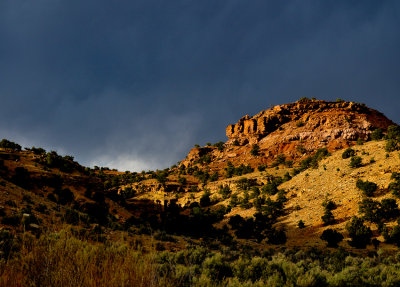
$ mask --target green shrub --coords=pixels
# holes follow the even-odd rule
[[[234,175],[235,169],[235,168],[231,162],[229,161],[228,160],[227,167],[225,169],[226,173],[226,177],[229,178],[230,178]]]
[[[307,97],[303,97],[299,99],[298,102],[302,103],[306,103],[311,101],[312,100]]]
[[[332,210],[336,209],[336,204],[331,200],[327,198],[326,198],[322,204],[322,205],[325,209]]]
[[[386,139],[386,144],[385,149],[387,152],[391,152],[397,150],[399,150],[400,146],[399,147],[400,139],[400,127],[392,125],[388,127],[387,133],[385,137]]]
[[[271,167],[275,167],[280,165],[281,164],[285,164],[286,162],[286,156],[283,154],[279,154],[276,159],[271,165]]]
[[[68,224],[74,225],[78,225],[79,223],[79,214],[76,210],[67,208],[64,215],[64,221]]]
[[[390,125],[387,130],[386,139],[393,139],[397,141],[399,141],[400,139],[400,127],[397,125]]]
[[[276,245],[285,244],[287,240],[287,237],[285,231],[281,229],[279,230],[273,228],[272,230],[268,232],[268,243]]]
[[[300,162],[300,167],[294,170],[294,174],[297,174],[311,167],[315,169],[318,168],[318,162],[322,160],[324,158],[330,155],[330,154],[326,148],[321,148],[317,150],[317,151],[314,155],[306,158]]]
[[[232,277],[233,273],[231,267],[227,261],[220,253],[216,253],[216,254],[209,258],[205,259],[202,265],[203,271],[206,275],[208,277],[213,281],[216,282],[220,282],[224,279],[230,277]]]
[[[236,181],[236,185],[238,189],[245,191],[251,190],[250,189],[250,188],[257,185],[257,183],[256,179],[249,179],[245,177],[243,177]]]
[[[252,186],[250,190],[251,190],[251,193],[250,198],[252,199],[257,198],[260,194],[260,189],[257,187],[256,186]]]
[[[186,177],[178,177],[178,181],[180,185],[186,185],[187,184],[187,180]]]
[[[331,211],[331,210],[326,208],[324,214],[321,218],[325,226],[335,224],[336,221]]]
[[[265,164],[260,164],[257,168],[260,172],[265,171],[268,166]]]
[[[314,162],[312,157],[307,157],[307,158],[301,161],[300,164],[300,170],[305,170],[312,166]]]
[[[258,156],[259,155],[260,149],[258,145],[256,144],[255,144],[252,146],[251,155],[256,156]]]
[[[221,141],[216,143],[213,145],[215,148],[216,146],[219,151],[223,151],[225,146],[225,143]]]
[[[359,204],[359,212],[363,214],[363,219],[374,223],[378,223],[382,221],[383,213],[382,215],[381,209],[381,205],[380,203],[369,198],[365,199],[363,199]]]
[[[385,240],[387,243],[394,244],[400,247],[400,227],[399,225],[395,225],[388,233],[384,234]]]
[[[352,148],[347,148],[342,154],[342,158],[345,159],[355,156],[356,153],[355,152]]]
[[[343,236],[343,235],[335,230],[331,229],[327,229],[325,230],[324,230],[320,238],[321,239],[328,242],[327,243],[328,247],[338,247],[338,243],[342,241],[344,237]]]
[[[203,184],[206,184],[209,179],[210,179],[210,175],[209,175],[208,171],[198,170],[194,172],[193,175],[199,179]]]
[[[229,186],[230,185],[220,185],[219,188],[218,192],[222,195],[223,199],[225,199],[229,198],[229,195],[230,197],[232,191],[231,190]]]
[[[304,146],[300,144],[301,145],[297,145],[296,148],[297,152],[301,153],[299,154],[304,154],[308,151],[304,148]]]
[[[369,181],[364,181],[360,179],[358,179],[356,183],[356,187],[361,190],[363,191],[364,195],[369,196],[373,196],[374,192],[376,191],[378,187],[377,184],[374,183]]]
[[[351,239],[350,245],[351,245],[357,248],[365,248],[367,244],[369,244],[372,236],[372,232],[370,228],[364,225],[364,220],[355,216],[353,216],[352,220],[346,224],[346,229]]]
[[[218,180],[219,179],[219,175],[218,171],[215,171],[210,177],[210,181],[213,182]]]
[[[381,201],[381,214],[382,214],[384,219],[389,220],[394,219],[399,217],[400,213],[397,203],[395,199],[391,199],[387,198]]]
[[[388,139],[387,141],[386,139],[385,151],[390,152],[394,152],[392,151],[398,150],[398,142],[396,140],[392,139]]]
[[[55,190],[54,192],[58,197],[58,198],[57,202],[60,204],[65,205],[74,201],[74,195],[70,189],[68,188],[64,188],[66,189],[59,190]]]
[[[176,239],[173,237],[169,235],[164,231],[159,231],[154,234],[154,238],[157,240],[164,241],[172,242],[176,242]]]
[[[328,148],[319,148],[314,155],[314,159],[317,161],[319,161],[329,156],[330,154],[327,149]]]
[[[352,156],[350,160],[350,162],[349,166],[352,168],[358,168],[362,166],[362,158],[359,156]]]
[[[210,155],[208,154],[204,154],[206,155],[202,155],[197,161],[197,163],[202,164],[207,164],[211,163],[212,159]]]
[[[0,142],[0,148],[9,149],[16,151],[21,151],[21,146],[18,144],[14,142],[10,141],[6,139],[2,139]]]
[[[210,197],[211,193],[210,192],[206,190],[203,194],[201,198],[200,199],[200,206],[202,207],[206,207],[211,205],[211,201]]]
[[[248,191],[245,191],[243,195],[243,197],[240,203],[240,207],[244,209],[248,209],[252,207],[252,204],[249,202],[250,198]]]
[[[35,154],[37,155],[41,155],[46,154],[46,150],[42,148],[37,148],[33,146],[30,150]]]
[[[292,168],[294,163],[294,161],[292,160],[286,160],[288,161],[284,161],[286,162],[284,163],[287,167]]]
[[[290,172],[286,172],[283,177],[283,181],[288,181],[293,178],[292,177],[289,173]]]
[[[271,181],[264,185],[261,189],[262,192],[269,195],[274,195],[279,192],[278,185],[279,184],[275,181]]]
[[[246,165],[242,164],[238,167],[236,169],[230,161],[228,161],[227,166],[225,169],[226,173],[226,177],[229,178],[235,175],[238,176],[253,172],[254,170],[250,165],[244,166]]]
[[[305,228],[305,223],[301,220],[299,220],[298,223],[298,228],[302,229]]]
[[[400,198],[400,173],[396,172],[393,172],[391,176],[391,180],[392,179],[396,180],[394,182],[390,183],[388,188],[395,196]]]
[[[95,203],[89,202],[85,202],[80,208],[80,210],[84,213],[88,214],[89,217],[92,222],[94,222],[105,225],[108,221],[108,217],[109,213],[108,208],[104,203],[94,202]]]
[[[239,203],[239,199],[237,195],[238,194],[233,194],[230,198],[229,208],[230,206],[231,208],[236,207]]]
[[[74,162],[74,158],[71,156],[67,155],[63,157],[63,156],[58,155],[56,151],[52,151],[47,153],[42,163],[47,167],[50,168],[59,168],[61,171],[69,173],[79,166],[78,164]]]
[[[375,129],[371,134],[371,139],[374,140],[378,140],[382,139],[384,135],[383,134],[383,130],[379,128]]]
[[[400,181],[400,172],[392,172],[391,176],[391,180],[392,179],[396,181]]]

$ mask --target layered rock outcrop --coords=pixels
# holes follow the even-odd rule
[[[270,134],[289,122],[297,121],[296,123],[297,127],[307,124],[313,130],[305,133],[293,135],[293,138],[305,139],[311,136],[319,126],[327,127],[330,129],[324,131],[322,138],[333,138],[342,137],[348,140],[354,140],[358,138],[367,139],[372,129],[377,128],[385,129],[393,123],[381,113],[375,110],[367,108],[365,105],[351,102],[330,102],[313,100],[315,101],[306,101],[283,105],[276,106],[270,109],[263,111],[251,118],[247,115],[240,119],[238,123],[230,125],[226,128],[226,134],[230,142],[237,140],[243,144],[249,142],[254,144],[264,137]]]
[[[235,165],[244,164],[249,164],[254,167],[274,161],[278,155],[282,154],[295,162],[315,152],[318,148],[325,147],[330,151],[353,145],[358,140],[368,140],[375,129],[379,128],[385,131],[393,122],[377,111],[359,103],[341,101],[331,102],[316,100],[302,100],[294,103],[276,106],[270,109],[263,111],[252,117],[247,115],[243,117],[235,124],[230,125],[225,129],[228,140],[223,151],[210,147],[207,152],[212,162],[208,164],[207,168],[218,170],[224,167],[229,160]],[[194,148],[182,163],[186,166],[195,165],[204,152],[203,148]],[[258,155],[251,154],[251,149],[257,144],[259,148]]]

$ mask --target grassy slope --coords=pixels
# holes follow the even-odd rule
[[[279,187],[287,191],[287,196],[289,200],[286,205],[287,215],[281,218],[278,224],[286,229],[288,237],[287,246],[300,246],[309,247],[314,246],[325,247],[326,243],[319,238],[324,229],[331,228],[337,229],[347,237],[345,226],[352,216],[358,215],[358,204],[363,198],[362,192],[355,187],[357,179],[372,181],[378,185],[379,189],[374,200],[381,200],[388,197],[395,198],[386,190],[391,181],[390,177],[392,172],[400,170],[400,160],[398,152],[389,153],[389,158],[384,149],[385,141],[372,141],[364,144],[352,147],[363,160],[363,166],[359,168],[353,168],[349,166],[350,159],[342,159],[343,150],[339,150],[319,163],[319,168],[315,169],[311,168],[299,174]],[[218,193],[218,186],[222,184],[229,185],[233,192],[239,194],[243,192],[237,189],[235,182],[242,177],[257,179],[259,183],[265,183],[268,175],[281,176],[290,169],[280,167],[279,171],[272,167],[264,172],[253,172],[253,173],[209,183],[205,186],[211,191],[212,198],[218,199],[222,198]],[[333,200],[338,206],[333,212],[338,223],[325,227],[322,223],[321,216],[325,213],[321,203],[327,198]],[[200,188],[198,193],[184,193],[180,195],[178,202],[182,204],[199,200],[204,191]],[[255,208],[243,209],[236,207],[226,217],[238,214],[244,217],[253,216]],[[140,198],[156,199],[160,200],[171,196],[166,193],[143,193]],[[298,220],[303,220],[307,227],[300,230],[297,226]],[[217,203],[226,205],[229,203],[229,199]],[[376,225],[371,225],[372,231],[376,230]],[[345,241],[340,245],[348,247]],[[372,158],[375,162],[369,163]],[[384,241],[380,235],[379,240]],[[391,245],[385,246],[392,249]]]
[[[289,202],[287,204],[287,208],[292,210],[287,216],[282,219],[282,223],[286,225],[288,232],[289,240],[288,244],[302,246],[321,245],[325,244],[318,238],[325,228],[334,228],[345,234],[345,224],[354,215],[358,215],[358,204],[363,198],[362,192],[356,188],[356,183],[357,179],[368,180],[376,183],[379,188],[375,200],[380,200],[389,197],[393,198],[395,197],[387,192],[387,187],[391,181],[390,177],[392,172],[400,170],[400,160],[398,152],[390,153],[388,159],[384,149],[385,141],[372,141],[360,146],[352,147],[363,160],[363,166],[359,168],[351,168],[349,165],[350,159],[342,159],[343,150],[339,150],[320,162],[318,169],[309,169],[298,175],[289,181],[282,184],[280,187],[288,191]],[[321,204],[326,198],[333,200],[338,206],[333,212],[338,223],[329,227],[323,227],[321,217],[324,211]],[[307,228],[301,229],[297,229],[297,224],[300,219],[305,222]],[[374,163],[369,163],[372,158],[376,159]],[[377,226],[371,226],[374,231]],[[300,210],[296,210],[296,206],[300,207]],[[384,238],[377,238],[382,241]]]

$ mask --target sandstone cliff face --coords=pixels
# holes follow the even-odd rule
[[[287,159],[300,160],[320,148],[325,146],[329,151],[353,145],[357,139],[368,140],[373,130],[377,128],[384,130],[394,123],[379,112],[369,108],[362,104],[350,102],[329,102],[317,100],[311,100],[276,106],[263,111],[252,117],[247,115],[240,119],[238,123],[229,125],[226,130],[228,140],[225,144],[225,148],[223,152],[211,147],[208,152],[212,160],[207,168],[218,170],[225,166],[229,160],[235,165],[244,164],[249,164],[254,167],[273,161],[280,154],[284,154]],[[204,152],[203,148],[194,148],[189,154],[186,159],[182,162],[185,166],[194,165]],[[251,155],[251,149],[256,143],[259,147],[260,151],[258,156]]]
[[[351,102],[336,102],[314,101],[308,101],[284,105],[276,106],[268,110],[263,111],[252,117],[246,116],[240,119],[238,123],[229,125],[226,130],[226,134],[230,142],[237,140],[242,143],[250,142],[254,144],[263,138],[289,122],[297,121],[298,127],[307,124],[311,134],[316,133],[315,129],[319,127],[329,128],[321,138],[325,138],[332,137],[336,138],[341,136],[349,140],[355,140],[358,138],[366,139],[373,128],[379,128],[386,129],[388,125],[394,124],[382,114],[374,110],[368,108],[364,105]],[[293,138],[298,137],[303,139],[307,137],[307,133],[293,135]]]

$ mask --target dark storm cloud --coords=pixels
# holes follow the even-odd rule
[[[341,98],[365,103],[383,112],[394,121],[399,122],[400,60],[400,4],[396,1],[125,1],[24,1],[15,0],[0,2],[0,136],[18,141],[26,146],[36,145],[74,155],[83,164],[91,165],[95,164],[133,170],[164,168],[183,158],[192,145],[225,140],[225,126],[236,121],[245,114],[254,114],[272,105],[295,101],[304,96],[333,100]]]

